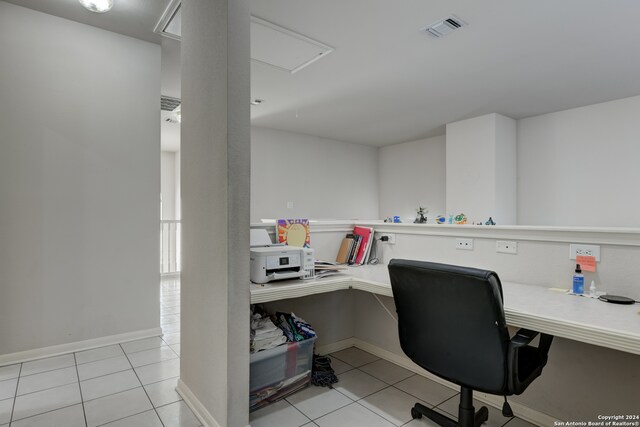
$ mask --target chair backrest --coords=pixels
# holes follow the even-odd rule
[[[507,380],[507,364],[509,336],[504,315],[501,283],[496,273],[478,269],[435,263],[405,260],[392,260],[388,266],[397,313],[400,343],[405,354],[421,367],[441,377],[459,385],[481,391],[499,393],[504,390]]]

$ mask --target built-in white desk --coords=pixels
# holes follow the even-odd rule
[[[631,305],[619,305],[607,303],[595,299],[569,295],[542,287],[506,282],[502,282],[505,314],[507,323],[512,326],[526,328],[561,337],[640,355],[640,308],[637,304]],[[251,304],[301,297],[349,289],[357,290],[385,296],[392,296],[390,281],[386,265],[350,267],[345,273],[321,279],[283,281],[264,285],[251,284]]]

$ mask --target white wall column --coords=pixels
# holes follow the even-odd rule
[[[501,225],[516,225],[516,120],[495,113],[447,124],[446,130],[446,209],[449,214],[465,213],[471,221],[486,221],[490,216]]]
[[[183,248],[181,328],[181,377],[178,390],[207,425],[236,427],[248,425],[249,353],[249,264],[250,148],[250,97],[249,4],[247,0],[182,0],[182,110],[181,149]]]

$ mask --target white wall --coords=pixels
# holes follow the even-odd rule
[[[640,96],[623,99],[524,119],[518,120],[518,223],[534,225],[617,226],[640,227],[640,200],[637,196],[637,184],[640,180],[640,169],[637,164],[640,157]]]
[[[251,219],[253,223],[263,218],[267,218],[362,219],[374,219],[378,217],[378,196],[377,173],[378,163],[377,148],[270,129],[253,127],[251,133]],[[293,202],[293,208],[287,209],[287,202]]]
[[[4,354],[151,328],[159,327],[159,269],[158,254],[160,117],[160,46],[5,3],[0,1],[0,57],[3,61],[0,70],[0,208],[0,354]]]
[[[516,223],[516,187],[512,184],[516,178],[516,124],[514,120],[498,114],[488,114],[482,116],[447,124],[446,129],[446,209],[449,214],[465,213],[470,223],[475,222],[485,222],[490,216],[500,225],[512,225]]]
[[[446,160],[446,138],[444,135],[426,139],[388,146],[380,147],[379,152],[379,212],[381,217],[392,217],[396,215],[410,220],[415,219],[417,206],[421,205],[427,207],[429,211],[428,216],[429,222],[433,222],[436,216],[446,214],[445,200]]]
[[[176,184],[180,184],[176,177],[176,152],[162,151],[161,154],[161,163],[160,167],[161,175],[161,186],[162,206],[161,219],[166,220],[171,220],[176,219],[176,201],[177,189]]]

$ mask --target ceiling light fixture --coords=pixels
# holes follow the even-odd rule
[[[79,0],[80,4],[90,11],[98,13],[104,13],[109,11],[113,8],[114,0]]]

